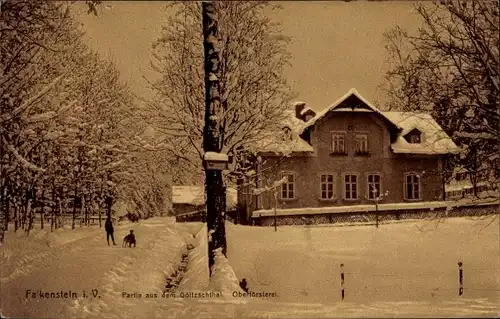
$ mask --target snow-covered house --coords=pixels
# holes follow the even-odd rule
[[[482,176],[476,176],[472,174],[465,168],[461,166],[458,166],[454,168],[452,176],[445,186],[446,198],[456,200],[467,198],[491,199],[500,197],[498,186],[498,171],[487,172],[490,174]],[[476,189],[474,193],[474,183],[476,187]]]
[[[205,210],[205,191],[204,186],[172,186],[172,200],[173,210],[175,215],[198,212]],[[226,206],[227,210],[234,210],[236,206],[237,202],[237,194],[236,189],[227,187],[226,192]]]
[[[374,209],[376,200],[381,204],[405,203],[411,204],[444,201],[444,180],[441,174],[446,156],[461,151],[430,115],[405,112],[383,112],[362,97],[356,89],[352,89],[330,106],[317,113],[308,108],[304,102],[295,103],[294,109],[287,113],[287,122],[283,127],[283,134],[276,134],[259,142],[257,147],[256,179],[254,183],[241,183],[239,192],[248,195],[239,197],[239,207],[247,219],[272,212],[276,204],[277,215],[320,213],[340,212],[344,206],[346,211],[351,211],[355,206],[368,205]]]

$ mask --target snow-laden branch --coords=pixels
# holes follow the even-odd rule
[[[23,166],[33,171],[37,172],[44,173],[46,170],[37,166],[29,161],[19,154],[15,147],[8,143],[7,142],[3,136],[2,137],[2,144],[3,142],[5,146],[6,144],[6,149],[10,151],[17,161]]]
[[[25,122],[30,123],[34,123],[46,121],[50,120],[56,117],[61,115],[70,109],[77,101],[78,100],[75,100],[71,102],[55,111],[51,111],[43,113],[26,116],[25,121]]]
[[[276,181],[271,185],[267,186],[266,186],[262,188],[258,188],[253,190],[253,195],[259,195],[265,192],[267,192],[273,190],[274,190],[282,185],[288,181],[288,179],[286,176],[281,179],[282,180]]]
[[[0,118],[0,122],[2,123],[12,119],[19,115],[21,112],[29,110],[33,106],[35,101],[36,101],[42,97],[51,90],[52,90],[57,83],[61,81],[61,79],[67,74],[62,74],[56,78],[49,84],[44,87],[41,91],[21,104],[21,105],[10,112],[6,114],[2,114]]]

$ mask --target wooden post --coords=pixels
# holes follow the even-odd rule
[[[459,271],[459,295],[460,297],[463,293],[463,264],[460,260],[458,263]]]
[[[273,192],[274,194],[274,227],[276,233],[277,231],[277,191],[275,187]]]
[[[378,206],[378,202],[377,199],[375,203],[376,209],[376,228],[380,227],[379,226],[379,219]]]
[[[221,136],[223,132],[219,124],[223,119],[219,118],[223,112],[223,107],[221,103],[219,78],[220,68],[220,52],[218,40],[218,20],[216,7],[213,2],[202,2],[202,18],[204,45],[204,68],[205,72],[204,76],[205,90],[205,121],[203,137],[203,144],[204,152],[211,152],[220,153],[222,145]],[[208,231],[210,237],[208,245],[209,261],[209,268],[211,274],[211,268],[214,263],[215,250],[221,248],[224,255],[226,254],[226,242],[224,216],[226,205],[224,198],[224,185],[223,181],[222,170],[205,169],[206,208],[207,214],[206,218]]]
[[[345,285],[344,268],[344,264],[342,263],[340,264],[341,282],[341,299],[344,300],[345,296],[344,283]]]

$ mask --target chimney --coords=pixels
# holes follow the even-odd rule
[[[296,118],[301,119],[302,121],[302,116],[301,114],[302,110],[306,107],[306,103],[304,102],[297,102],[294,104],[295,108],[295,114]]]

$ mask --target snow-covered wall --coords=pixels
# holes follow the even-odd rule
[[[178,288],[178,291],[204,291],[208,288],[209,282],[208,257],[207,238],[207,229],[206,225],[203,225],[200,230],[195,236],[195,240],[196,244],[195,248],[190,251],[188,258],[188,264],[185,275]]]
[[[222,254],[222,249],[218,248],[215,252],[216,253],[214,266],[213,264],[212,269],[212,276],[210,280],[210,290],[223,292],[227,296],[231,296],[233,292],[239,292],[244,293],[244,292],[239,285],[239,282],[233,269],[230,264],[228,259]]]
[[[206,225],[203,225],[199,232],[195,235],[196,247],[189,252],[189,260],[186,273],[176,292],[187,291],[191,292],[198,291],[204,291],[225,292],[225,296],[231,297],[234,291],[244,292],[240,288],[238,279],[227,258],[223,256],[220,249],[216,251],[215,264],[212,268],[212,277],[210,277],[208,266],[208,235]]]

